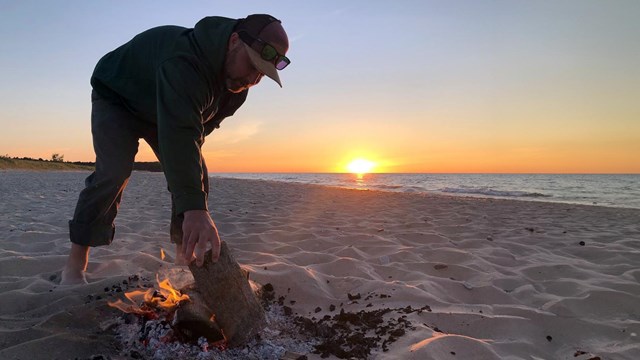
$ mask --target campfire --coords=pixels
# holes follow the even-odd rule
[[[227,246],[223,241],[218,262],[211,263],[211,250],[205,254],[205,262],[201,268],[193,264],[189,266],[196,282],[181,289],[176,289],[167,278],[162,280],[156,275],[157,288],[151,288],[126,292],[124,301],[120,299],[107,304],[126,313],[134,314],[146,321],[159,320],[162,325],[163,341],[177,341],[195,343],[203,339],[216,348],[238,347],[245,344],[256,336],[266,325],[265,313],[249,282],[246,274],[232,257]]]
[[[191,298],[186,294],[181,294],[181,292],[173,287],[168,279],[160,281],[157,274],[156,279],[160,290],[150,288],[145,291],[136,290],[123,294],[129,300],[129,304],[119,299],[114,302],[108,302],[109,306],[117,308],[124,312],[137,314],[145,317],[149,319],[157,318],[157,309],[161,309],[170,312],[183,301],[187,301]]]
[[[223,241],[219,262],[212,264],[210,251],[205,256],[205,262],[202,267],[190,266],[195,282],[179,289],[174,287],[167,277],[161,281],[156,274],[157,288],[138,289],[124,293],[124,299],[107,303],[127,314],[114,322],[108,322],[107,326],[117,326],[116,332],[123,346],[123,353],[132,358],[175,359],[211,359],[222,360],[243,358],[276,360],[287,359],[306,359],[303,353],[313,352],[324,357],[332,355],[345,359],[367,359],[375,348],[387,352],[389,346],[408,331],[417,329],[405,318],[410,314],[432,311],[428,305],[421,308],[384,308],[367,311],[350,312],[331,304],[328,309],[329,313],[318,319],[292,314],[292,309],[285,305],[285,295],[277,297],[271,284],[260,286],[250,282],[247,275],[231,256],[227,247]],[[355,295],[347,294],[348,304],[357,304],[361,297],[359,293]],[[125,282],[128,287],[134,286],[141,287],[136,276]],[[364,297],[365,302],[377,295],[381,300],[391,296],[385,294],[376,295],[372,293]],[[151,287],[148,279],[144,279],[144,287]],[[322,311],[318,306],[314,313]]]

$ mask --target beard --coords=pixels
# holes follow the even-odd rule
[[[225,60],[224,80],[227,90],[233,93],[240,93],[248,88],[244,78],[235,76],[230,73],[229,70],[234,68],[233,64],[237,61],[238,55],[239,50],[240,52],[240,46],[234,48],[229,51]]]
[[[247,85],[236,79],[230,78],[228,76],[225,80],[227,90],[232,93],[239,93],[247,89]]]

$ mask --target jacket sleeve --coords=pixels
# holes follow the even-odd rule
[[[201,148],[204,141],[204,128],[202,122],[202,112],[211,99],[205,78],[200,75],[198,64],[196,60],[185,57],[176,57],[164,61],[159,67],[157,73],[157,108],[158,138],[161,161],[170,191],[173,195],[177,213],[181,214],[189,210],[207,210],[207,197],[204,187],[203,177],[208,175],[203,170],[203,163]]]

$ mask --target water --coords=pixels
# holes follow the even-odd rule
[[[522,200],[581,204],[640,209],[640,175],[636,174],[468,174],[366,174],[360,179],[353,174],[313,173],[214,173],[211,177],[223,177],[314,184],[366,190],[424,193],[430,193],[489,198],[501,198]]]

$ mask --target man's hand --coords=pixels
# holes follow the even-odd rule
[[[212,261],[217,262],[220,251],[220,238],[216,227],[207,210],[190,210],[184,212],[184,219],[182,227],[183,233],[182,247],[184,259],[191,260],[195,249],[196,266],[202,266],[204,259],[204,254],[207,247],[207,243],[211,243],[212,253]]]

